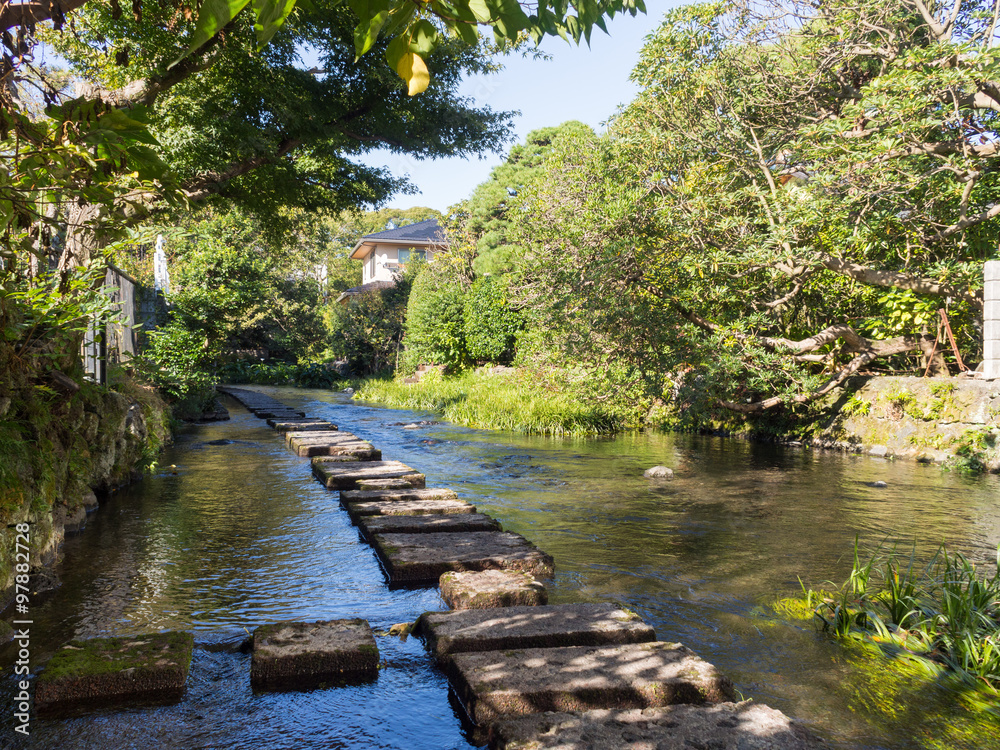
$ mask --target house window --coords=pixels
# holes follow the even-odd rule
[[[398,253],[398,261],[400,264],[404,264],[409,261],[411,257],[415,260],[426,260],[426,251],[419,249],[407,249],[405,250],[401,249]]]

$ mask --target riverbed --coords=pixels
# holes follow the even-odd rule
[[[376,408],[329,391],[260,387],[262,391],[372,441],[388,459],[398,459],[426,473],[429,486],[448,486],[555,557],[557,574],[549,589],[551,603],[617,601],[642,616],[663,640],[682,641],[731,677],[740,693],[792,715],[837,748],[1000,747],[1000,740],[975,728],[954,689],[899,675],[864,651],[844,649],[807,621],[786,621],[770,606],[781,597],[847,577],[855,536],[864,547],[896,544],[929,555],[941,541],[986,565],[995,560],[1000,535],[1000,486],[995,476],[971,477],[930,465],[689,435],[630,435],[611,438],[555,439],[480,431],[442,423],[402,429],[433,414]],[[63,586],[32,603],[32,665],[37,666],[69,638],[136,634],[165,629],[193,630],[197,647],[182,702],[32,721],[29,740],[12,733],[11,710],[4,709],[0,732],[2,747],[75,748],[361,748],[444,749],[473,747],[447,685],[417,638],[377,637],[383,663],[375,683],[256,696],[249,687],[249,657],[239,646],[256,625],[283,620],[366,618],[378,632],[444,606],[435,590],[389,590],[370,547],[362,543],[336,498],[311,477],[308,460],[293,456],[271,429],[230,400],[231,421],[185,428],[151,476],[107,499],[82,533],[67,539],[57,571]],[[2,706],[12,706],[14,649],[0,649]],[[673,480],[650,483],[641,472],[656,463],[674,468]]]

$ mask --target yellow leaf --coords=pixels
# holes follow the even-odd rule
[[[413,96],[422,92],[426,89],[429,83],[429,71],[423,59],[415,53],[407,52],[399,60],[396,69],[401,78],[408,83],[408,95]]]

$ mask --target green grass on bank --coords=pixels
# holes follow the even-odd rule
[[[497,374],[482,372],[468,372],[452,377],[441,377],[435,373],[425,376],[420,383],[406,384],[400,379],[375,379],[364,381],[357,390],[354,398],[381,403],[392,407],[435,411],[451,422],[477,428],[552,435],[610,433],[620,428],[614,418],[597,406],[585,403],[552,381],[544,381],[530,373],[516,371]]]

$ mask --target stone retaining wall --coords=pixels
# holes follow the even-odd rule
[[[872,377],[854,379],[847,388],[828,401],[830,417],[823,421],[813,440],[815,445],[930,462],[943,462],[957,459],[980,462],[982,468],[996,472],[1000,469],[1000,381],[985,381],[969,378]]]
[[[81,530],[85,526],[87,514],[97,508],[98,497],[138,479],[162,446],[170,439],[168,407],[153,391],[128,383],[123,388],[125,393],[85,382],[77,392],[60,397],[40,396],[31,387],[18,389],[0,399],[0,440],[5,448],[0,490],[0,564],[0,610],[13,597],[15,578],[15,525],[27,523],[30,529],[30,567],[33,574],[54,563],[66,534]]]

